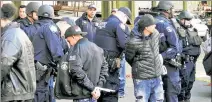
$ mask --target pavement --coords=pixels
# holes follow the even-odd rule
[[[202,64],[202,60],[204,56],[204,55],[202,52],[198,59],[196,65],[196,80],[192,89],[191,94],[192,94],[191,98],[191,102],[211,102],[211,96],[212,98],[211,90],[211,86],[207,86],[210,82],[210,77],[205,74],[205,72],[204,68]],[[120,102],[131,102],[135,100],[134,93],[134,89],[132,79],[131,77],[130,77],[126,79],[126,86],[125,91],[126,93],[124,98],[120,98],[119,101]],[[126,69],[126,74],[130,76],[131,72],[131,67],[126,63],[127,68]],[[70,100],[57,100],[57,102],[73,102]]]

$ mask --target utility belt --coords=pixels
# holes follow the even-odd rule
[[[50,65],[46,65],[41,63],[37,61],[35,61],[36,76],[36,82],[38,83],[43,80],[45,80],[45,81],[47,84],[51,76],[52,75],[56,75],[55,72],[56,74],[56,69],[55,71],[56,67]]]
[[[180,69],[183,68],[182,65],[182,59],[180,55],[181,54],[176,54],[178,55],[174,58],[169,60],[164,60],[164,64],[167,64],[175,67]]]
[[[195,61],[195,57],[190,55],[186,55],[185,57],[185,61]]]

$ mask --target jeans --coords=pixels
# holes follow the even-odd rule
[[[73,102],[97,102],[97,100],[90,98],[86,99],[73,100]]]
[[[125,56],[123,53],[123,58],[122,58],[120,67],[119,74],[120,75],[119,78],[120,82],[119,91],[119,96],[124,96],[125,94],[125,89],[126,75],[126,70],[125,65],[126,59],[125,61]]]
[[[49,92],[50,102],[56,102],[54,96],[54,77],[53,74],[49,80]]]
[[[134,93],[136,100],[135,102],[163,102],[164,98],[163,84],[161,76],[156,78],[149,79],[147,80],[133,79],[134,87]]]

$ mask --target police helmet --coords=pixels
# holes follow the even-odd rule
[[[32,2],[28,3],[28,5],[26,7],[26,14],[29,14],[33,12],[34,10],[36,13],[41,5],[39,2]]]
[[[159,10],[169,10],[174,7],[174,6],[171,1],[160,1],[157,7]]]
[[[38,9],[38,16],[41,17],[53,18],[54,16],[54,10],[52,6],[47,5],[43,5],[39,7],[41,8]]]
[[[194,17],[193,16],[190,12],[186,11],[182,11],[179,15],[179,17],[178,15],[179,19],[185,19],[190,20]]]

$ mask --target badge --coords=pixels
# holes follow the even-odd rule
[[[54,33],[58,32],[58,30],[56,26],[52,25],[50,27],[49,25],[50,30]]]
[[[76,60],[76,55],[71,56],[69,57],[69,61],[74,60]]]
[[[172,32],[172,28],[170,27],[168,27],[166,28],[167,32]]]
[[[126,27],[122,22],[120,25],[120,28],[125,31]]]
[[[86,25],[87,23],[88,22],[84,20],[83,22],[82,20],[82,25]]]
[[[62,70],[67,70],[68,69],[67,62],[62,62],[61,67]]]

